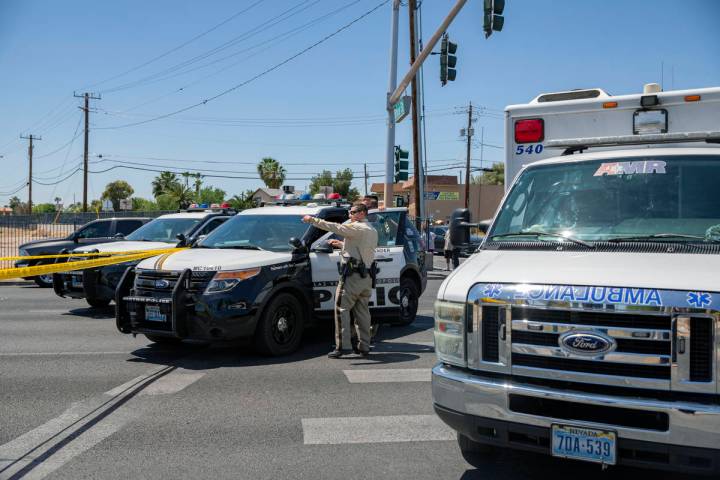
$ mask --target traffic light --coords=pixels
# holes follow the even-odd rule
[[[456,69],[457,57],[454,55],[457,50],[457,44],[450,42],[447,33],[445,33],[442,38],[441,44],[440,63],[440,77],[442,86],[446,85],[448,81],[455,81],[456,77]]]
[[[409,152],[400,148],[400,146],[395,146],[395,169],[394,182],[399,184],[399,181],[408,181],[408,171],[409,161],[407,160],[409,157]]]
[[[502,15],[505,5],[505,0],[484,0],[484,28],[486,39],[491,35],[493,31],[501,31],[504,24],[504,18]]]

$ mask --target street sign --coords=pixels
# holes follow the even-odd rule
[[[119,203],[119,209],[122,210],[128,210],[126,211],[132,210],[132,200],[131,198],[127,198],[125,199],[121,199]]]
[[[102,201],[102,210],[105,211],[114,211],[112,201],[107,199]]]
[[[393,107],[394,113],[394,120],[396,124],[401,122],[405,117],[409,115],[410,111],[411,103],[411,96],[403,96],[399,101],[395,103]]]

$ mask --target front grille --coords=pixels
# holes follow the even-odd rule
[[[482,306],[482,360],[488,362],[498,362],[499,358],[499,334],[500,321],[499,317],[500,313],[500,308],[491,306]]]
[[[609,384],[618,384],[624,377],[671,381],[671,365],[672,345],[671,341],[672,319],[671,314],[655,315],[644,312],[601,310],[569,310],[523,307],[511,307],[513,326],[511,339],[512,351],[511,359],[513,367],[526,367],[557,372],[571,372],[579,374],[607,375]],[[589,358],[569,352],[560,342],[563,333],[573,331],[602,332],[615,343],[612,351]],[[593,383],[593,377],[585,377],[578,380]]]
[[[135,295],[141,296],[144,295],[155,297],[167,297],[171,295],[179,277],[181,272],[169,271],[142,271],[138,273],[135,279]],[[187,291],[193,293],[202,293],[216,272],[212,271],[199,271],[191,273],[190,282]]]
[[[599,311],[578,310],[538,309],[521,307],[512,309],[512,318],[531,321],[561,323],[565,324],[627,328],[655,329],[670,330],[671,326],[671,320],[670,316],[634,314],[614,312],[605,310]]]
[[[690,340],[690,380],[696,382],[707,382],[712,381],[713,349],[713,336],[711,318],[692,317],[690,320],[690,329],[691,333]]]
[[[536,368],[577,372],[625,377],[646,378],[668,380],[670,379],[670,366],[654,366],[605,362],[540,356],[512,353],[512,361],[514,366],[522,366]]]

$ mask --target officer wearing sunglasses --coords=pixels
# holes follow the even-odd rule
[[[348,353],[350,348],[350,337],[351,313],[354,318],[358,341],[357,349],[362,356],[369,355],[371,332],[371,318],[368,304],[372,291],[372,280],[370,272],[373,268],[375,248],[378,244],[377,232],[367,221],[368,208],[362,203],[355,203],[349,211],[351,221],[343,224],[332,223],[309,215],[303,216],[303,222],[311,224],[321,229],[335,233],[344,237],[341,253],[342,263],[342,274],[336,291],[335,310],[335,349],[328,354],[328,358],[340,358]]]

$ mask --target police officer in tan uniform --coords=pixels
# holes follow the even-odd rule
[[[372,284],[371,271],[373,267],[375,249],[378,243],[377,231],[367,222],[367,206],[361,203],[355,203],[350,210],[350,222],[343,224],[332,223],[309,215],[303,216],[303,222],[311,224],[323,230],[330,231],[344,237],[345,242],[335,241],[342,245],[342,275],[336,292],[335,313],[335,349],[327,356],[331,358],[340,358],[350,350],[350,337],[351,311],[354,318],[358,340],[357,350],[365,357],[370,351],[371,320],[368,303],[372,292]]]

